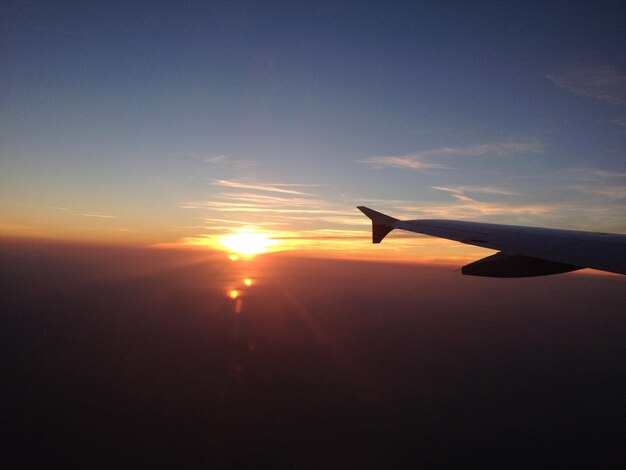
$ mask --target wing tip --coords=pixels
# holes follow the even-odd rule
[[[372,243],[378,244],[395,228],[394,223],[398,220],[392,217],[369,208],[365,206],[357,206],[357,208],[372,221]]]

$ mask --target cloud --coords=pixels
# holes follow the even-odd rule
[[[236,203],[228,201],[221,202],[219,201],[189,201],[181,204],[180,208],[191,209],[211,209],[222,212],[239,212],[272,213],[313,214],[344,215],[349,212],[342,210],[335,210],[323,207],[317,208],[293,208],[281,206],[275,206],[259,204]]]
[[[284,193],[284,194],[305,195],[309,195],[309,193],[291,189],[284,189],[290,187],[299,187],[310,186],[312,185],[300,184],[282,184],[278,183],[268,184],[254,184],[246,183],[230,180],[214,180],[212,184],[217,186],[221,186],[240,189],[248,189],[262,191]]]
[[[181,204],[180,208],[201,210],[204,214],[203,220],[226,223],[231,225],[254,224],[253,220],[258,220],[258,214],[263,214],[263,223],[278,225],[289,225],[321,221],[336,225],[341,225],[348,220],[353,223],[352,216],[357,217],[355,211],[346,209],[345,201],[333,202],[316,197],[312,194],[290,188],[320,186],[318,185],[287,183],[246,183],[228,180],[216,180],[213,185],[230,188],[232,191],[214,193],[210,199],[204,200],[186,201]],[[218,216],[218,214],[237,214],[234,220]]]
[[[605,170],[582,167],[574,167],[576,168],[571,168],[563,173],[563,177],[569,180],[581,181],[586,182],[600,180],[626,178],[626,171],[610,170]]]
[[[552,197],[544,196],[540,202],[532,192],[525,194],[519,194],[512,198],[485,201],[480,195],[491,196],[492,189],[500,190],[500,188],[485,188],[484,192],[472,186],[437,186],[432,189],[446,192],[451,198],[450,202],[440,201],[383,200],[362,200],[376,209],[402,219],[432,218],[477,221],[520,225],[554,227],[581,230],[617,232],[624,224],[623,202],[626,197],[626,185],[620,183],[619,178],[626,178],[624,172],[577,168],[557,175],[552,175],[554,193]]]
[[[78,215],[85,217],[101,218],[112,219],[116,218],[115,216],[103,214],[87,213],[79,213]]]
[[[332,251],[345,252],[357,250],[359,246],[354,240],[362,241],[371,239],[369,228],[370,222],[355,209],[356,203],[347,203],[344,196],[337,200],[333,200],[302,191],[306,187],[319,187],[323,185],[292,183],[263,183],[222,179],[213,181],[213,186],[229,188],[223,191],[212,191],[208,198],[183,202],[179,207],[196,210],[203,225],[195,228],[179,243],[216,246],[222,237],[247,227],[252,230],[265,232],[272,240],[279,240],[280,249],[288,250],[295,249],[316,252],[323,250],[326,254]]]
[[[626,117],[619,117],[621,118],[617,118],[611,121],[612,123],[613,124],[623,129],[626,129]]]
[[[457,186],[453,187],[431,186],[431,189],[435,189],[441,191],[461,194],[461,193],[465,192],[478,194],[499,195],[511,196],[518,195],[519,193],[505,189],[501,188],[486,186]]]
[[[229,156],[225,155],[216,155],[218,156],[207,157],[202,160],[207,163],[214,165],[228,165],[233,166],[239,168],[244,168],[258,165],[258,162],[254,160],[242,159],[235,159]]]
[[[35,235],[47,233],[44,230],[44,229],[29,225],[19,224],[6,223],[0,222],[0,234],[4,235],[7,234],[11,235],[15,234],[28,235]]]
[[[577,95],[601,100],[618,105],[626,105],[626,73],[613,67],[572,66],[559,69],[548,73],[546,77],[558,86],[566,89],[572,93]]]
[[[438,163],[433,163],[424,161],[430,159],[438,159],[448,157],[471,157],[494,156],[507,156],[524,153],[537,153],[543,151],[543,145],[535,140],[529,140],[525,141],[515,141],[495,142],[473,145],[453,147],[442,147],[434,149],[423,150],[412,154],[399,156],[376,156],[356,161],[359,163],[365,164],[375,168],[390,167],[414,169],[419,171],[426,170],[438,170],[451,169],[451,167]]]
[[[388,211],[391,215],[402,219],[433,218],[468,220],[486,220],[503,223],[515,223],[515,218],[530,216],[547,216],[557,211],[557,206],[547,203],[540,204],[536,203],[525,203],[517,201],[509,202],[489,202],[481,201],[459,192],[450,192],[450,196],[455,200],[450,202],[440,202],[426,201],[422,202],[394,200],[390,201],[376,200],[377,210]],[[502,217],[510,218],[503,222]]]
[[[255,204],[272,205],[309,207],[316,204],[323,204],[323,201],[309,197],[304,197],[297,195],[287,197],[277,196],[272,196],[250,193],[221,193],[215,196],[220,199],[225,199],[230,201],[234,201]]]
[[[219,223],[224,223],[230,226],[231,224],[240,225],[249,225],[252,223],[248,221],[239,220],[225,219],[213,218],[207,217],[202,220],[208,223],[218,222]],[[284,225],[279,222],[255,222],[255,225],[269,226],[274,225]],[[193,228],[206,228],[203,224],[202,226],[192,227]]]
[[[416,155],[407,155],[405,156],[380,156],[367,158],[362,160],[358,160],[358,163],[362,163],[370,166],[374,168],[392,167],[399,168],[407,168],[420,171],[423,170],[428,170],[449,169],[449,167],[439,164],[421,162]]]
[[[626,186],[622,185],[571,185],[566,188],[585,194],[602,197],[602,198],[615,199],[626,199]]]
[[[593,170],[594,175],[604,178],[622,178],[626,177],[626,172],[614,171],[599,170],[595,170],[594,172]]]
[[[204,161],[208,163],[220,163],[224,162],[229,158],[225,155],[217,155],[219,156],[209,157],[205,158]]]
[[[456,147],[443,147],[419,152],[414,155],[418,158],[432,158],[452,156],[507,156],[520,153],[535,153],[543,151],[543,146],[535,140],[529,140],[527,141],[516,141],[494,142],[475,145]]]
[[[72,216],[77,216],[99,218],[116,219],[114,218],[119,218],[113,215],[104,214],[96,212],[81,212],[81,209],[70,208],[62,206],[54,206],[39,204],[18,203],[6,202],[1,202],[0,204],[12,206],[23,207],[27,208],[42,209],[52,211],[64,212]]]

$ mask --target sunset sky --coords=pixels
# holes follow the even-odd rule
[[[380,246],[370,245],[369,222],[354,206],[367,205],[400,218],[443,218],[626,233],[626,74],[623,2],[485,2],[480,9],[468,2],[314,2],[295,5],[291,2],[188,2],[49,2],[7,1],[0,12],[0,236],[46,238],[135,245],[216,245],[250,233],[268,250],[291,248],[306,252],[453,262],[486,254],[482,249],[396,232]]]
[[[5,468],[623,468],[624,395],[626,391],[626,277],[597,271],[516,279],[462,275],[459,268],[494,251],[395,229],[381,244],[372,244],[371,223],[356,207],[363,205],[401,219],[449,219],[626,234],[626,9],[623,1],[372,2],[362,1],[98,1],[4,0],[0,5],[0,338],[5,350],[0,397]],[[522,250],[505,253],[522,270],[576,267],[530,257]],[[540,237],[528,233],[516,238],[534,247]],[[597,257],[609,253],[612,237],[604,237]]]

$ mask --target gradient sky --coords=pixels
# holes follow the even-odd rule
[[[626,73],[623,2],[429,2],[315,2],[297,6],[290,2],[185,2],[27,2],[6,1],[0,13],[0,235],[139,244],[201,243],[249,226],[278,238],[280,246],[358,256],[398,256],[447,261],[486,255],[484,250],[435,239],[393,233],[380,247],[369,245],[369,221],[354,208],[362,203],[400,218],[446,218],[626,233]]]

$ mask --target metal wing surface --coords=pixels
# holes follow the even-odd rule
[[[392,229],[400,229],[456,241],[495,250],[500,252],[462,267],[462,274],[495,277],[524,277],[563,273],[585,268],[591,268],[626,275],[626,235],[566,230],[438,219],[399,220],[363,206],[357,208],[372,220],[373,228],[373,243],[379,243]]]

